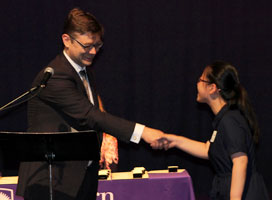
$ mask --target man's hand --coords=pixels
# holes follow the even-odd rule
[[[153,149],[163,149],[163,147],[166,151],[167,150],[176,146],[177,140],[178,140],[178,136],[171,134],[165,134],[155,142],[154,141],[151,145]]]
[[[163,137],[164,133],[162,131],[155,129],[147,127],[145,127],[142,134],[142,139],[146,142],[150,144],[150,145],[154,143],[157,143],[158,140]]]

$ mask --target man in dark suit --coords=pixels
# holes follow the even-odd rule
[[[141,138],[148,143],[152,143],[163,135],[162,131],[146,127],[143,125],[126,120],[101,111],[99,109],[95,85],[90,67],[94,57],[102,45],[103,28],[99,23],[94,16],[76,8],[71,10],[65,23],[62,39],[64,46],[63,52],[59,55],[48,65],[54,69],[54,74],[48,82],[47,86],[42,90],[40,94],[29,102],[28,109],[28,115],[29,131],[36,132],[55,132],[80,131],[93,129],[99,132],[105,132],[110,134],[125,142],[130,142],[138,143]],[[98,182],[98,160],[91,161],[76,161],[54,162],[52,167],[54,196],[54,200],[85,200],[96,199],[97,186]],[[20,164],[17,194],[24,197],[27,200],[35,199],[36,200],[48,199],[49,195],[48,182],[48,166],[46,162],[23,162]],[[38,85],[41,81],[44,73],[42,70],[35,79],[33,85]]]

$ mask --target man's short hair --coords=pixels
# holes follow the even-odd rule
[[[104,33],[104,29],[103,27],[91,13],[87,12],[84,11],[78,8],[75,8],[70,11],[64,24],[63,35],[64,33],[68,34],[72,34],[76,32],[80,33],[81,34],[86,34],[84,33],[90,32],[95,34],[99,34],[102,39]]]

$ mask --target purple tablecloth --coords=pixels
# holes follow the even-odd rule
[[[176,173],[150,173],[149,178],[139,179],[113,180],[100,180],[98,187],[97,200],[195,200],[194,192],[192,186],[191,178],[186,170],[185,171]],[[17,184],[2,184],[0,187],[0,199],[23,200],[23,198],[15,195]]]
[[[167,173],[149,174],[149,178],[145,179],[139,179],[117,180],[105,180],[99,181],[98,192],[97,200],[195,200],[191,179],[187,171],[185,171],[178,173]]]

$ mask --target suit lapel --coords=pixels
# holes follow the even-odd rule
[[[96,86],[94,78],[94,75],[92,70],[87,70],[87,74],[89,81],[89,82],[91,89],[93,97],[94,102],[94,106],[99,107],[98,102],[98,100],[97,95],[98,95],[96,90]]]

